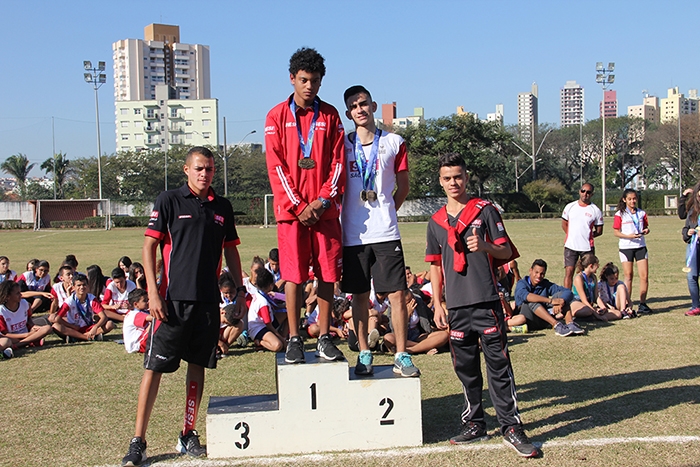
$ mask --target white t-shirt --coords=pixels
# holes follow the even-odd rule
[[[630,234],[639,233],[649,226],[647,215],[643,210],[639,209],[633,214],[627,209],[624,211],[616,211],[613,223],[613,229],[619,230],[624,234]],[[645,237],[643,236],[637,238],[619,238],[619,249],[636,249],[646,246]]]
[[[44,291],[48,285],[49,287],[51,280],[51,278],[48,273],[41,278],[37,278],[32,271],[26,271],[19,277],[18,282],[24,281],[29,291]]]
[[[598,207],[593,203],[581,206],[577,200],[566,205],[561,218],[568,221],[568,230],[564,246],[571,250],[582,252],[590,251],[594,244],[593,235],[593,226],[603,226],[603,218],[602,213]]]
[[[274,319],[274,312],[267,301],[260,294],[256,288],[256,292],[253,296],[248,312],[248,333],[251,338],[255,338],[259,332],[265,328],[267,323],[271,323]]]
[[[20,334],[28,332],[27,323],[28,325],[28,319],[31,315],[30,307],[26,300],[20,300],[18,309],[14,312],[10,310],[3,305],[0,305],[0,333],[5,334]]]
[[[14,281],[16,280],[16,272],[13,270],[9,270],[9,276],[6,277],[6,274],[0,274],[0,283],[4,282],[5,280]]]
[[[400,237],[393,194],[396,181],[396,173],[408,170],[408,161],[405,142],[401,137],[395,134],[382,131],[378,144],[377,165],[375,180],[376,201],[362,201],[360,194],[363,189],[362,177],[356,160],[354,140],[356,133],[345,136],[346,171],[346,184],[341,215],[341,221],[343,229],[343,246],[352,246],[398,240]],[[365,158],[369,159],[373,143],[363,147]]]
[[[130,311],[124,316],[123,329],[123,337],[125,348],[128,353],[134,353],[139,351],[141,342],[146,336],[145,332],[148,325],[146,318],[150,314],[139,310],[135,309]]]
[[[129,310],[128,296],[131,291],[135,290],[136,286],[134,282],[126,279],[126,287],[124,292],[120,292],[113,281],[108,284],[105,289],[104,296],[102,300],[102,304],[113,305],[117,307],[115,311],[121,314],[126,314]]]
[[[51,294],[56,298],[57,302],[58,308],[60,308],[70,295],[65,289],[62,282],[57,282],[59,283],[54,284],[52,288]]]

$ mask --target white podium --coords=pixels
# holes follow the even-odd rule
[[[405,446],[418,446],[422,444],[422,427],[420,378],[406,378],[394,374],[390,365],[374,367],[374,375],[358,377],[346,362],[327,362],[316,357],[312,351],[304,354],[307,363],[291,365],[284,362],[284,353],[279,353],[276,358],[277,394],[230,397],[210,397],[207,415],[207,450],[209,458],[229,458],[344,450],[354,451]]]

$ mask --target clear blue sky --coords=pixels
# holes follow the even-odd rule
[[[300,46],[315,47],[326,59],[327,72],[319,96],[342,110],[342,92],[352,84],[365,84],[379,104],[396,101],[399,116],[412,115],[414,107],[424,107],[427,119],[452,114],[459,104],[483,118],[500,103],[504,104],[506,124],[517,121],[517,93],[529,91],[532,81],[539,83],[539,121],[559,124],[559,90],[567,80],[575,80],[586,88],[586,119],[595,119],[602,91],[595,81],[595,62],[616,61],[616,84],[620,113],[625,115],[627,106],[641,103],[642,90],[664,98],[669,87],[679,86],[682,94],[700,86],[700,63],[695,56],[699,30],[692,25],[700,12],[699,1],[480,1],[332,1],[193,1],[167,0],[92,2],[78,0],[66,2],[28,0],[3,2],[0,28],[2,71],[0,78],[0,161],[21,151],[38,164],[52,155],[51,116],[55,117],[56,150],[66,152],[69,159],[96,155],[94,92],[83,80],[82,60],[107,61],[109,82],[99,90],[103,153],[115,150],[112,63],[112,42],[127,38],[143,38],[143,27],[151,23],[179,24],[182,42],[210,45],[212,97],[219,98],[220,117],[227,116],[229,143],[235,143],[252,129],[258,130],[245,141],[262,142],[265,113],[291,93],[287,69],[289,56]]]

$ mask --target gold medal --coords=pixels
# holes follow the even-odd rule
[[[303,158],[298,161],[298,164],[300,168],[305,169],[310,169],[314,168],[316,164],[314,160],[310,158]]]
[[[363,189],[360,193],[360,198],[363,202],[366,201],[367,201],[367,192],[364,190]]]
[[[377,200],[377,193],[373,190],[368,190],[366,194],[366,197],[368,201],[373,202]]]

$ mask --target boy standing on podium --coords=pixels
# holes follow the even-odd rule
[[[343,266],[342,291],[352,294],[352,315],[360,352],[354,372],[359,375],[373,374],[373,359],[368,343],[369,298],[372,280],[376,293],[387,294],[392,307],[391,316],[396,343],[394,372],[407,377],[420,376],[420,371],[415,366],[406,350],[408,327],[408,315],[403,293],[407,289],[404,258],[396,212],[404,201],[409,192],[408,162],[406,144],[400,136],[376,128],[374,116],[377,106],[366,87],[355,85],[345,91],[346,116],[355,123],[356,131],[347,135],[345,139],[346,169],[346,187],[343,199],[342,219],[343,233]]]
[[[447,205],[436,212],[429,221],[427,234],[426,261],[431,263],[430,274],[433,287],[434,320],[439,329],[449,329],[450,345],[455,372],[462,383],[465,400],[465,408],[461,415],[462,431],[449,440],[453,445],[488,439],[484,416],[482,396],[483,380],[480,363],[480,351],[486,360],[489,391],[505,443],[523,457],[535,457],[539,452],[524,433],[517,405],[516,389],[507,346],[507,331],[496,285],[494,270],[499,264],[503,264],[517,257],[517,252],[509,239],[498,211],[487,201],[471,196],[466,192],[468,177],[466,163],[460,154],[443,154],[439,160],[439,180],[447,196]],[[443,307],[443,282],[446,313]]]

